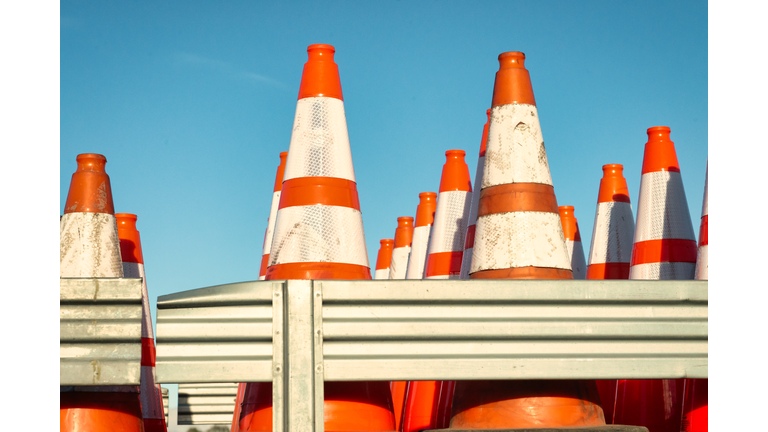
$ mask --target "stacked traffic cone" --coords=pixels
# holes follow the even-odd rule
[[[469,279],[469,270],[471,265],[477,219],[478,207],[482,185],[483,175],[485,160],[488,131],[491,110],[489,108],[486,113],[487,115],[487,121],[483,128],[481,143],[477,165],[473,191],[475,191],[472,196],[467,231],[465,239],[465,247],[463,252],[460,279]]]
[[[390,269],[394,244],[394,239],[382,239],[380,242],[380,248],[378,252],[375,273],[374,279],[389,279]]]
[[[592,236],[587,274],[587,279],[628,279],[630,266],[631,250],[634,234],[634,219],[626,181],[622,174],[623,166],[619,164],[607,164],[602,167],[603,177],[600,182],[597,206]]]
[[[464,160],[465,154],[464,150],[448,150],[445,154],[447,159],[442,172],[434,224],[431,236],[425,274],[425,279],[460,279],[461,267],[470,208],[472,197],[472,189],[468,167]]]
[[[573,279],[585,279],[587,266],[585,260],[581,238],[577,220],[574,214],[574,206],[560,206],[558,208],[564,235],[566,247],[569,255],[573,274]]]
[[[92,278],[107,277],[124,277],[119,240],[109,177],[105,171],[106,157],[98,154],[79,154],[77,158],[77,171],[73,174],[64,210],[64,214],[60,220],[60,277]],[[85,387],[60,387],[60,432],[90,431],[99,432],[103,431],[138,432],[144,430],[138,386],[89,386]]]
[[[630,279],[671,280],[693,279],[696,259],[696,243],[674,145],[670,138],[670,128],[659,126],[647,129],[648,141],[645,146],[636,225],[630,268]],[[677,432],[680,428],[684,379],[669,380],[618,380],[617,397],[614,415],[615,422],[644,426],[653,432]]]
[[[279,153],[280,163],[277,170],[272,199],[270,213],[268,220],[268,224],[264,239],[263,252],[259,275],[259,280],[264,280],[268,266],[270,253],[274,231],[275,224],[282,187],[288,151]]]
[[[607,164],[602,167],[603,176],[600,182],[597,205],[590,249],[589,262],[586,279],[628,279],[631,255],[631,246],[634,235],[634,219],[627,186],[623,173],[623,166],[619,164]],[[616,398],[617,380],[595,380],[605,414],[606,423],[613,424],[614,408]]]
[[[304,68],[270,255],[266,280],[297,279],[371,279],[360,209],[345,118],[343,101],[337,65],[333,60],[335,49],[329,45],[317,44],[308,47],[309,59]],[[395,428],[391,393],[387,382],[324,382],[324,418],[326,431],[391,431]],[[272,431],[272,383],[247,383],[240,418],[240,431]]]
[[[153,332],[150,305],[148,294],[140,235],[136,227],[137,216],[134,214],[120,213],[115,215],[117,223],[124,277],[135,278],[142,278],[143,285],[142,304],[142,340],[140,399],[145,432],[163,432],[167,430],[163,418],[162,391],[155,379],[155,344]]]
[[[430,237],[436,209],[436,202],[437,194],[433,192],[424,192],[419,194],[419,202],[417,209],[410,254],[406,274],[406,279],[423,279]]]
[[[390,381],[390,388],[392,396],[395,419],[395,431],[401,431],[402,418],[404,410],[404,402],[405,400],[408,382],[406,381]]]
[[[708,432],[708,379],[685,379],[683,394],[683,405],[681,431],[688,432]],[[708,280],[708,166],[705,177],[705,189],[702,210],[695,275],[695,280]]]
[[[389,279],[405,279],[409,258],[413,236],[414,228],[413,223],[415,218],[411,217],[397,217],[398,225],[395,232],[394,245],[390,267]]]
[[[231,432],[239,432],[239,425],[241,409],[246,383],[239,383],[237,393],[235,400],[235,408],[233,413],[233,417],[230,429]]]
[[[479,199],[475,241],[470,274],[470,279],[572,279],[572,273],[547,160],[529,74],[524,65],[525,54],[518,52],[507,52],[499,56],[500,70],[496,73],[481,194]],[[594,380],[498,380],[494,381],[457,381],[455,390],[450,427],[454,429],[485,429],[544,428],[600,426],[606,424]]]
[[[421,430],[446,428],[450,425],[451,408],[456,381],[408,381],[403,410],[402,425],[399,432],[416,432]]]

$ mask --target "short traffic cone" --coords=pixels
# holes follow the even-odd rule
[[[126,213],[117,213],[116,217],[124,277],[137,278],[143,278],[142,313],[142,341],[140,398],[145,432],[166,432],[166,427],[163,418],[162,391],[155,379],[155,363],[156,355],[151,316],[140,235],[136,227],[137,215]]]
[[[419,194],[419,203],[417,207],[413,236],[406,274],[406,279],[424,279],[425,268],[430,237],[435,215],[437,194],[433,192],[424,192]]]
[[[708,432],[708,379],[684,379],[683,402],[681,432]],[[705,176],[705,189],[702,210],[695,275],[695,280],[708,280],[708,166]]]
[[[60,277],[124,277],[117,226],[109,177],[105,171],[106,158],[99,154],[79,154],[77,158],[77,170],[72,177],[63,215],[60,220]],[[90,431],[95,432],[117,431],[122,432],[139,432],[144,430],[138,386],[89,386],[85,387],[60,387],[60,432]]]
[[[587,279],[629,279],[631,253],[631,247],[634,235],[634,218],[632,210],[626,181],[622,174],[623,166],[619,164],[607,164],[602,167],[603,177],[600,182],[597,206],[592,236],[587,274]]]
[[[636,225],[630,267],[630,279],[669,280],[693,279],[696,259],[696,243],[673,141],[669,139],[670,127],[658,126],[647,129],[648,141],[645,146]],[[681,424],[683,387],[684,379],[667,379],[663,380],[619,380],[614,416],[615,422],[645,426],[652,432],[678,432]]]
[[[413,223],[415,218],[411,217],[397,217],[398,225],[395,232],[394,245],[390,267],[389,279],[405,279],[406,272],[412,243],[414,228]]]
[[[274,231],[275,224],[282,188],[287,156],[288,152],[281,152],[279,155],[280,159],[280,163],[277,170],[272,199],[270,213],[268,220],[268,224],[264,239],[263,252],[259,275],[259,280],[264,280],[268,266],[270,253]]]
[[[499,56],[500,67],[495,81],[482,186],[478,206],[478,216],[472,262],[469,272],[471,279],[572,279],[572,273],[547,160],[529,73],[524,66],[525,55],[520,52],[507,52]],[[594,380],[496,380],[492,381],[456,381],[450,429],[487,429],[544,428],[600,426],[606,424]]]
[[[465,154],[464,150],[449,150],[445,152],[446,160],[442,172],[434,224],[430,241],[425,274],[425,279],[460,279],[461,267],[470,208],[472,197],[472,189],[468,167],[464,160]]]
[[[587,266],[585,260],[581,238],[577,220],[574,214],[574,206],[560,206],[558,208],[563,230],[567,250],[570,258],[573,275],[573,279],[585,279]]]
[[[394,239],[382,239],[380,242],[380,248],[378,252],[374,279],[389,279],[390,267],[394,245]]]
[[[486,113],[487,115],[487,121],[483,129],[474,185],[470,208],[467,232],[465,238],[465,245],[462,260],[460,279],[469,279],[469,271],[471,264],[474,242],[477,218],[478,207],[480,196],[480,191],[482,187],[483,174],[485,163],[486,147],[491,110],[489,108]]]
[[[265,280],[297,279],[371,279],[361,214],[351,154],[338,69],[333,59],[335,48],[329,45],[315,44],[308,47],[309,60],[304,67],[269,261]],[[393,431],[395,427],[391,393],[387,382],[324,382],[324,430],[329,431]],[[247,383],[240,418],[240,431],[272,431],[272,388],[271,383]]]

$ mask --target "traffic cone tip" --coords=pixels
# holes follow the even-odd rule
[[[441,176],[441,180],[439,192],[458,191],[472,192],[472,187],[468,167],[465,161],[466,152],[458,149],[445,151],[446,161]]]
[[[342,92],[338,67],[334,60],[335,49],[332,45],[324,44],[314,44],[307,47],[308,56],[308,60],[305,64],[303,70],[298,99],[317,97],[326,97],[338,99],[343,101]]]
[[[107,160],[104,155],[92,153],[77,154],[77,170],[72,176],[63,214],[80,212],[114,214],[114,207],[110,182],[105,167]]]
[[[680,169],[675,149],[674,143],[670,138],[671,128],[664,126],[656,126],[647,129],[648,140],[645,146],[642,171],[642,175],[653,172],[667,171],[680,173]]]
[[[498,57],[500,67],[496,74],[492,102],[492,107],[510,104],[523,104],[536,105],[529,73],[524,65],[525,57],[525,53],[514,51],[502,53]]]

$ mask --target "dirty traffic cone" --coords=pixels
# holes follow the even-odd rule
[[[162,391],[155,379],[155,345],[145,272],[140,235],[136,227],[137,215],[119,212],[116,216],[123,267],[124,277],[137,278],[143,278],[142,313],[142,340],[140,399],[145,432],[165,432],[166,428],[163,418]]]
[[[406,274],[406,279],[423,279],[430,237],[435,215],[437,194],[433,192],[424,192],[419,194],[419,203],[417,207],[413,236]]]
[[[382,239],[380,242],[380,248],[378,252],[374,279],[389,279],[390,267],[394,245],[394,239]]]
[[[276,223],[265,280],[296,279],[371,279],[359,202],[353,167],[338,69],[333,59],[335,48],[329,45],[315,44],[308,47],[309,60],[304,66]],[[393,431],[395,426],[391,394],[388,382],[324,382],[324,430],[329,431]],[[240,431],[272,431],[272,383],[247,383],[240,418]]]
[[[106,158],[99,154],[79,154],[77,158],[77,170],[72,177],[63,215],[60,220],[60,277],[96,278],[101,277],[124,277],[119,240],[109,177],[105,171]],[[117,431],[122,432],[139,432],[144,430],[143,426],[138,386],[89,386],[85,387],[60,387],[60,432],[92,431],[97,432]]]
[[[270,213],[268,220],[268,224],[264,239],[263,252],[259,275],[259,280],[264,280],[268,266],[270,253],[274,231],[275,224],[282,187],[288,151],[279,153],[280,163],[277,170],[272,199]]]
[[[390,267],[389,279],[405,279],[406,272],[412,243],[414,229],[413,225],[414,217],[397,217],[398,225],[395,232],[394,245]]]
[[[489,108],[486,113],[487,115],[487,121],[483,128],[481,143],[474,184],[473,193],[471,201],[467,232],[465,238],[465,245],[462,260],[460,279],[469,279],[469,271],[471,264],[474,242],[480,191],[482,187],[483,173],[484,169],[488,131],[491,110]]]
[[[446,160],[442,172],[434,224],[432,229],[425,273],[425,279],[459,279],[461,271],[461,266],[470,207],[472,199],[472,189],[468,167],[464,160],[465,154],[464,150],[449,150],[445,152]]]
[[[520,52],[508,52],[499,55],[500,69],[496,74],[482,186],[478,206],[478,219],[470,275],[470,279],[572,279],[572,273],[547,160],[529,74],[524,65],[525,55]],[[456,381],[450,429],[491,429],[580,427],[605,425],[605,421],[594,380],[496,380],[492,381]]]
[[[623,166],[619,164],[607,164],[602,167],[603,176],[600,182],[597,206],[591,241],[587,279],[629,279],[631,248],[634,236],[634,219],[626,181],[622,174]]]
[[[570,259],[573,275],[573,279],[585,279],[587,266],[585,260],[581,238],[577,220],[574,214],[574,206],[560,206],[558,208],[564,235],[566,245]]]

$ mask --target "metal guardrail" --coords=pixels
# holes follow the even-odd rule
[[[293,280],[243,283],[192,290],[158,299],[157,344],[157,370],[160,383],[181,383],[227,381],[232,382],[273,381],[273,430],[323,430],[323,381],[390,380],[541,379],[594,379],[707,378],[708,298],[706,281],[551,281],[547,280],[333,281]]]
[[[142,278],[60,278],[60,386],[124,385],[138,385],[140,381],[142,300]]]
[[[231,425],[236,399],[238,385],[234,383],[226,384],[179,384],[178,397],[178,417],[177,424],[182,425],[215,424]]]
[[[165,420],[165,424],[169,426],[169,389],[164,387],[161,387],[162,398],[163,400],[163,405]]]

